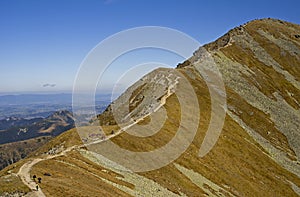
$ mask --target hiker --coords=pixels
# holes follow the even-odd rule
[[[38,192],[39,187],[40,186],[36,185],[36,189]]]

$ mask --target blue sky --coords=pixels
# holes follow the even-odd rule
[[[214,40],[222,35],[232,28],[253,19],[269,17],[277,18],[300,24],[300,17],[299,13],[300,1],[296,0],[277,1],[279,0],[266,1],[250,0],[252,1],[222,0],[217,1],[185,0],[98,0],[0,0],[0,92],[14,93],[19,92],[70,92],[78,69],[82,61],[89,51],[105,38],[120,31],[140,26],[162,26],[176,29],[191,36],[203,44]]]

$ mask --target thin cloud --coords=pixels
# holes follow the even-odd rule
[[[48,87],[55,87],[57,85],[55,84],[50,84],[46,83],[48,84],[44,84],[41,86],[45,88]]]

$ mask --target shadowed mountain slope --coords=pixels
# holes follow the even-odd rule
[[[6,119],[0,120],[0,170],[7,166],[16,162],[24,158],[32,152],[36,150],[47,142],[52,138],[62,133],[63,132],[75,127],[74,118],[71,112],[64,110],[55,112],[46,118],[38,118],[28,119],[12,117]]]

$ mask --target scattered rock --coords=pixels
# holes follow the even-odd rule
[[[25,193],[16,191],[17,192],[10,193],[6,192],[2,194],[1,193],[1,197],[16,197],[25,196]]]
[[[42,175],[47,176],[51,176],[51,174],[49,173],[45,173]]]

